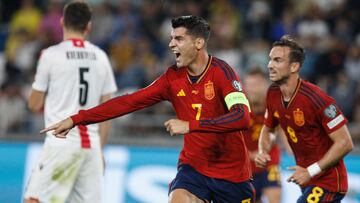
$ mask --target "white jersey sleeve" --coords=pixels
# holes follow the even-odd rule
[[[51,62],[49,59],[46,51],[42,51],[40,58],[38,62],[37,71],[34,82],[32,86],[32,88],[38,91],[45,92],[47,91],[50,76]]]

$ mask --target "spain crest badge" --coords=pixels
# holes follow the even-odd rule
[[[294,120],[295,124],[299,126],[303,126],[305,124],[305,120],[303,111],[302,111],[298,108],[294,111],[293,112]]]
[[[213,82],[212,82],[209,80],[204,86],[204,95],[207,100],[210,100],[214,98],[215,94]]]

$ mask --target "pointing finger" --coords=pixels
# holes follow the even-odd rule
[[[288,170],[296,170],[296,166],[291,166],[289,167],[285,168]]]

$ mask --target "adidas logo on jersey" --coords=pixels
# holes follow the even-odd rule
[[[178,97],[185,96],[186,96],[186,95],[183,89],[181,89],[177,94]]]

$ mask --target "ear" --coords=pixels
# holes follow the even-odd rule
[[[64,28],[64,19],[65,18],[61,17],[60,22],[59,22],[62,28]]]
[[[195,41],[195,46],[197,49],[198,50],[202,49],[205,45],[205,40],[202,38],[196,38]]]
[[[299,72],[300,67],[300,63],[298,62],[294,62],[290,64],[290,69],[292,73]]]
[[[89,33],[91,31],[92,27],[92,23],[90,22],[88,22],[88,23],[85,30],[85,35]]]

